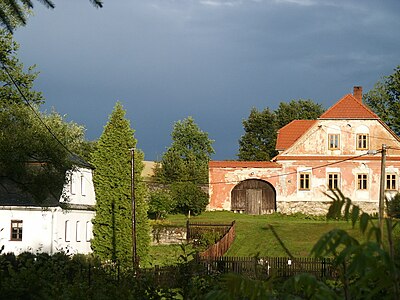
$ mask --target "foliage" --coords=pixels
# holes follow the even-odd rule
[[[223,277],[223,285],[208,294],[206,299],[258,299],[262,297],[277,299],[399,299],[400,295],[399,280],[399,266],[394,250],[393,230],[397,223],[393,224],[390,218],[385,220],[386,224],[388,240],[386,250],[380,228],[376,224],[371,216],[363,212],[339,191],[333,191],[332,203],[327,217],[335,219],[342,217],[351,222],[352,226],[358,225],[360,231],[368,238],[362,242],[350,236],[346,231],[339,229],[333,229],[323,235],[313,248],[312,254],[317,257],[324,257],[328,256],[333,258],[333,264],[339,274],[337,282],[319,280],[308,274],[300,274],[288,279],[282,284],[274,278],[270,278],[271,285],[267,285],[268,282],[252,280],[235,275],[228,275]]]
[[[214,151],[212,147],[213,140],[209,139],[207,133],[201,130],[192,117],[188,117],[182,121],[175,122],[172,134],[172,143],[163,155],[162,159],[155,169],[155,175],[158,181],[163,183],[170,184],[169,190],[173,200],[174,206],[174,212],[187,213],[190,211],[194,214],[200,214],[205,208],[208,203],[208,197],[201,189],[200,185],[208,182],[208,163]]]
[[[156,220],[164,218],[175,209],[176,204],[169,191],[167,190],[157,190],[155,191],[151,191],[149,197],[149,209],[148,211],[149,215],[153,216]]]
[[[374,85],[374,88],[364,95],[363,99],[368,106],[398,135],[400,135],[400,65],[395,69],[393,74],[384,77]]]
[[[0,50],[2,54],[1,60],[4,67],[0,71],[0,171],[0,175],[14,182],[19,189],[32,195],[36,202],[43,205],[50,196],[58,200],[60,196],[65,179],[66,171],[72,168],[74,164],[84,164],[73,152],[83,155],[90,151],[84,138],[84,128],[72,122],[67,122],[64,117],[55,112],[47,113],[39,111],[39,106],[44,102],[41,93],[34,91],[33,86],[37,74],[34,70],[34,66],[29,68],[27,73],[23,72],[24,67],[19,61],[17,57],[18,44],[13,41],[11,35],[0,29]]]
[[[130,123],[125,117],[125,111],[121,104],[117,102],[100,138],[96,150],[92,156],[92,162],[96,169],[93,179],[96,193],[96,215],[93,221],[93,227],[94,237],[92,241],[92,248],[95,254],[103,261],[110,261],[117,262],[123,266],[130,265],[132,260],[132,212],[131,189],[131,156],[130,149],[136,147],[136,140],[134,136],[134,131],[130,127]],[[134,164],[135,176],[136,229],[137,253],[141,260],[146,258],[150,241],[149,230],[150,230],[147,217],[147,203],[145,199],[147,191],[141,176],[143,168],[143,153],[135,150],[135,159]]]
[[[239,147],[238,158],[241,160],[256,161],[269,160],[277,154],[275,147],[278,130],[292,121],[299,119],[317,119],[324,111],[321,105],[315,103],[311,100],[293,100],[288,103],[281,102],[277,110],[273,111],[268,107],[262,111],[260,111],[253,107],[247,120],[243,120],[243,127],[245,132],[239,140]]]
[[[274,112],[267,108],[260,112],[255,108],[253,107],[247,120],[243,120],[243,125],[245,133],[239,141],[239,151],[238,156],[240,160],[259,161],[272,159],[271,158],[276,155],[275,147],[276,139],[276,116]]]
[[[335,265],[339,268],[340,281],[343,287],[343,292],[346,299],[354,298],[359,299],[367,297],[372,298],[376,297],[383,298],[394,298],[398,299],[400,296],[398,266],[395,258],[393,236],[393,229],[396,224],[392,225],[392,219],[385,219],[388,237],[388,250],[384,249],[384,244],[383,233],[379,227],[370,215],[362,211],[340,192],[335,192],[332,198],[333,203],[328,214],[329,218],[335,218],[343,212],[343,216],[347,219],[351,221],[354,227],[358,222],[360,231],[367,236],[367,242],[361,242],[349,236],[347,232],[335,229],[325,234],[315,245],[312,252],[316,257],[325,256],[333,256]]]
[[[29,13],[29,9],[33,9],[33,1],[29,0],[8,0],[6,1],[1,1],[0,6],[0,23],[3,27],[7,28],[8,31],[12,33],[17,26],[26,25],[27,19],[27,14]],[[48,8],[53,8],[55,7],[54,3],[50,0],[38,0]],[[95,7],[102,7],[102,0],[90,0]]]
[[[191,116],[181,121],[175,122],[171,137],[172,135],[172,143],[163,155],[162,159],[155,173],[157,179],[164,183],[172,183],[184,181],[190,181],[196,183],[208,183],[208,163],[214,151],[212,147],[213,140],[209,139],[207,133],[200,130],[200,129]]]
[[[173,198],[176,202],[175,212],[180,213],[186,214],[190,214],[194,215],[198,215],[202,213],[205,209],[208,203],[208,196],[199,186],[192,182],[176,182],[171,185],[171,194]]]
[[[274,299],[274,291],[272,286],[271,281],[267,281],[253,280],[240,275],[234,274],[227,274],[222,277],[220,285],[216,287],[205,296],[205,299],[210,300],[223,300],[246,299],[250,300],[267,299]]]
[[[400,218],[400,193],[395,194],[392,198],[387,200],[387,213],[389,217],[396,218]]]

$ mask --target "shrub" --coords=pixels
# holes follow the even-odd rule
[[[154,191],[150,192],[149,199],[149,208],[148,212],[150,217],[154,217],[156,220],[164,218],[170,213],[174,210],[176,205],[174,200],[170,194],[171,193],[167,190],[156,190],[158,191]]]
[[[176,204],[175,212],[180,213],[188,214],[190,210],[192,215],[198,215],[202,213],[205,209],[208,203],[208,196],[199,186],[192,182],[176,182],[171,185],[171,193],[174,200]]]
[[[387,202],[387,212],[388,216],[396,218],[400,218],[400,193],[397,193],[395,196],[388,201]]]

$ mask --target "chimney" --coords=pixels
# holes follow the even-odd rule
[[[353,92],[353,96],[360,102],[362,102],[362,87],[360,86],[354,86]]]

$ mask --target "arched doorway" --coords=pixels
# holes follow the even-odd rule
[[[269,183],[265,181],[257,179],[250,179],[241,182],[232,189],[231,196],[231,210],[245,213],[258,215],[259,214],[266,214],[271,213],[276,211],[276,193],[274,187]]]

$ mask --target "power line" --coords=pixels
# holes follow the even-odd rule
[[[379,140],[390,141],[398,141],[397,139],[393,138],[386,138],[378,136],[369,135],[370,140],[371,138]],[[344,132],[352,135],[361,134],[365,134],[361,132],[360,133],[354,132],[349,131],[340,129],[340,133]],[[338,129],[330,126],[320,124],[323,126],[329,129],[333,129],[337,130]]]
[[[61,142],[57,136],[53,133],[51,129],[43,120],[35,108],[31,105],[29,101],[21,90],[19,86],[14,79],[8,70],[8,69],[1,59],[0,61],[2,66],[2,67],[13,84],[16,88],[19,93],[28,106],[33,112],[35,116],[39,119],[40,122],[46,129],[50,134],[56,141],[59,144],[70,154],[73,156],[71,157],[78,159],[81,163],[88,164],[85,160],[76,154],[71,151],[66,145]]]
[[[304,172],[311,171],[329,166],[338,164],[344,162],[354,160],[361,157],[368,155],[371,155],[371,154],[370,150],[366,153],[355,156],[332,162],[321,165],[314,167],[306,168],[303,170]],[[287,172],[282,174],[272,175],[264,177],[262,178],[265,179],[278,178],[284,176],[290,175],[298,173],[297,169],[296,171]],[[215,184],[238,183],[242,181],[243,180],[236,180],[232,181],[227,181],[211,182],[208,184]],[[372,155],[374,155],[381,152],[381,150],[376,150],[376,154],[375,151]],[[255,179],[257,178],[252,178]]]

